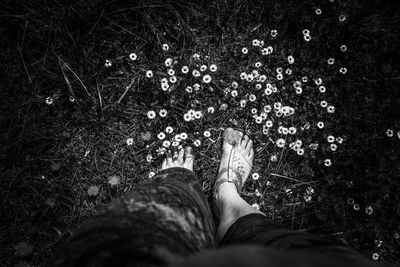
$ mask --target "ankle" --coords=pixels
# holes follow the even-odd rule
[[[227,182],[223,182],[219,187],[217,191],[216,197],[218,201],[232,200],[234,198],[238,196],[239,196],[236,186],[234,183]]]

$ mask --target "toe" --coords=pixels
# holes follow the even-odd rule
[[[167,168],[167,159],[165,158],[162,162],[161,169],[163,170]]]
[[[178,155],[178,161],[181,163],[185,162],[184,161],[184,156],[185,152],[184,149],[180,149]]]
[[[254,150],[252,147],[249,152],[249,156],[251,159],[254,158]]]
[[[249,151],[252,149],[253,145],[253,141],[250,139],[249,139],[246,146],[246,150]]]
[[[243,135],[245,136],[243,137],[241,143],[241,147],[244,149],[246,149],[247,144],[249,141],[249,137],[247,135]]]
[[[236,138],[235,143],[236,145],[240,145],[242,139],[244,134],[242,131],[236,131]]]
[[[193,167],[194,157],[192,153],[192,148],[190,147],[186,147],[184,150],[184,155],[185,159],[184,164],[189,170],[193,170]]]
[[[171,152],[168,152],[166,157],[166,161],[167,165],[171,165],[173,160]]]

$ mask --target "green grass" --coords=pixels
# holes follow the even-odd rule
[[[388,1],[303,1],[239,1],[208,1],[188,3],[184,1],[151,1],[132,3],[128,1],[76,1],[72,3],[48,3],[44,1],[9,1],[0,5],[2,25],[1,60],[1,169],[2,223],[0,229],[1,265],[41,265],[62,244],[75,228],[100,206],[147,179],[150,171],[157,171],[163,158],[154,151],[161,145],[156,136],[170,124],[177,132],[188,132],[190,141],[200,138],[203,144],[196,150],[196,172],[207,196],[211,193],[220,155],[221,127],[234,126],[247,132],[254,141],[256,150],[254,170],[262,176],[256,181],[249,180],[243,191],[248,203],[259,203],[262,211],[288,228],[308,231],[340,239],[370,258],[376,252],[382,262],[399,264],[400,239],[394,235],[399,234],[400,140],[395,134],[400,131],[399,54],[400,13],[398,7]],[[335,113],[328,115],[319,108],[320,95],[313,93],[307,84],[301,96],[282,90],[269,101],[283,101],[297,110],[294,116],[281,121],[300,128],[307,122],[325,121],[325,130],[299,131],[298,137],[308,144],[315,141],[321,144],[321,149],[299,157],[290,149],[280,150],[270,141],[279,138],[275,130],[266,136],[254,122],[248,108],[243,109],[223,91],[243,71],[247,71],[260,58],[254,51],[245,56],[240,53],[243,46],[250,47],[253,38],[262,39],[276,51],[266,59],[262,68],[272,82],[283,85],[275,80],[275,67],[286,66],[285,59],[291,53],[295,58],[294,73],[283,82],[289,85],[305,76],[323,78],[327,91],[324,99],[336,107]],[[150,69],[166,74],[162,65],[167,55],[189,66],[193,52],[209,56],[203,62],[217,64],[218,70],[212,77],[213,93],[208,87],[196,94],[185,94],[184,87],[195,82],[192,77],[183,78],[176,90],[166,94],[159,88],[158,81],[144,78],[144,71]],[[216,114],[204,116],[199,123],[185,123],[181,116],[190,109],[205,110],[210,106],[216,107]],[[336,153],[328,150],[325,140],[330,133],[345,140]],[[146,119],[147,110],[169,109],[167,118]],[[257,100],[249,106],[260,109],[266,100],[256,91]],[[310,43],[303,42],[302,29],[310,29],[313,38]],[[311,202],[304,201],[304,194],[310,185],[315,189]],[[120,177],[120,183],[113,187],[108,184],[108,178],[114,175]],[[95,185],[100,189],[97,196],[88,196],[87,189]],[[254,91],[250,85],[243,83],[241,97]],[[200,136],[205,129],[211,131],[214,142]],[[327,169],[323,164],[323,159],[330,157],[334,164]],[[132,62],[128,57],[131,52],[138,53],[138,61]],[[348,19],[342,24],[338,21],[338,14],[346,14]],[[166,42],[172,50],[165,54],[160,47]],[[325,62],[330,56],[336,59],[335,65],[329,66]],[[349,70],[345,76],[337,72],[343,65]],[[345,43],[349,50],[342,54],[338,48]],[[269,32],[275,28],[279,35],[273,40]],[[229,105],[226,111],[217,110],[223,102]],[[386,136],[386,129],[394,129],[394,137]],[[374,212],[369,216],[364,210],[370,205]],[[134,144],[127,147],[126,138],[133,138]],[[111,68],[104,67],[105,60],[112,60]],[[55,100],[50,106],[45,103],[48,96]],[[319,16],[314,13],[319,6],[324,12]],[[150,152],[154,158],[150,163],[145,160]],[[277,155],[277,162],[270,162],[270,155]],[[352,200],[360,206],[360,210],[354,210]],[[20,243],[28,245],[25,249],[15,246]],[[255,188],[263,194],[255,196]],[[375,240],[383,240],[379,248]]]

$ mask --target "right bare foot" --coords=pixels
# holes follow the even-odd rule
[[[243,185],[246,181],[251,171],[253,162],[254,155],[254,151],[252,146],[252,142],[247,135],[243,135],[243,133],[235,130],[231,128],[227,128],[224,132],[223,135],[222,156],[220,165],[219,172],[224,169],[229,171],[224,172],[218,179],[223,179],[228,177],[237,176],[233,178],[239,178],[241,182],[240,184]],[[226,186],[235,186],[234,184],[227,182],[223,182],[219,187],[215,189],[217,194],[215,196],[218,200],[219,196],[220,188]],[[239,173],[241,177],[237,177]]]

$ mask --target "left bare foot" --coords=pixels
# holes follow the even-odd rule
[[[161,170],[162,170],[175,167],[180,167],[185,168],[191,171],[193,171],[193,167],[194,157],[192,154],[192,148],[189,146],[182,149],[180,150],[173,155],[167,153],[167,157],[163,160]]]

